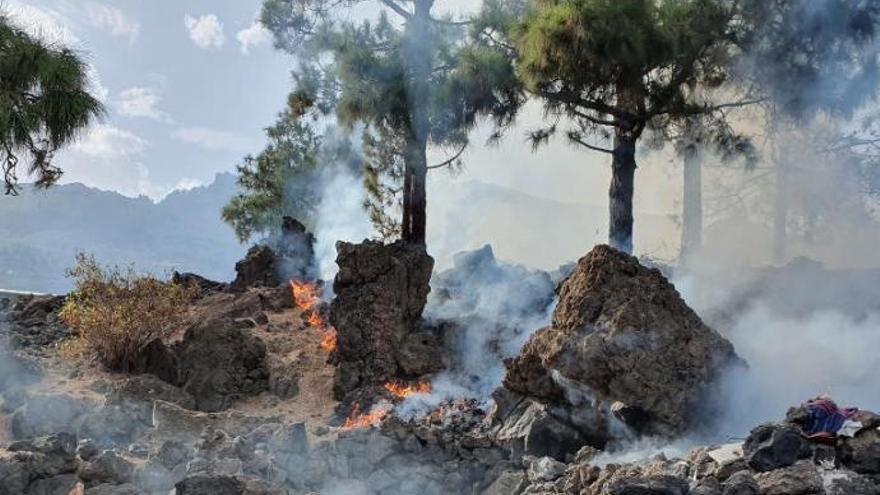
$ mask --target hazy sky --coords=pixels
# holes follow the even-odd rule
[[[289,57],[272,49],[269,34],[255,21],[261,2],[255,0],[3,0],[18,22],[45,36],[82,50],[93,68],[93,82],[110,112],[105,121],[89,130],[75,146],[60,153],[56,160],[65,170],[64,182],[79,182],[132,196],[142,194],[158,199],[174,189],[210,183],[216,173],[232,170],[245,154],[259,152],[265,142],[263,132],[283,107],[291,85]],[[433,172],[428,186],[432,217],[449,215],[448,192],[471,180],[503,186],[550,200],[589,203],[606,209],[609,175],[608,156],[573,148],[560,139],[534,154],[526,140],[526,132],[543,121],[540,106],[532,104],[500,146],[487,147],[488,128],[475,131],[472,148],[465,154],[465,172],[452,176],[443,171]],[[640,211],[666,215],[676,209],[676,195],[670,193],[670,180],[678,176],[667,158],[641,156],[635,207]],[[471,0],[444,0],[438,3],[438,10],[458,13],[477,8],[480,2]],[[376,6],[367,2],[351,15],[376,15]],[[443,161],[443,153],[434,149],[434,160]],[[595,234],[597,242],[604,238],[604,231]]]

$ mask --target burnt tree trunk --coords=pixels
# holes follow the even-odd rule
[[[684,152],[684,172],[683,195],[682,228],[682,234],[680,256],[680,264],[685,267],[702,245],[703,229],[702,177],[702,157],[695,146],[689,146]]]
[[[413,0],[414,11],[406,26],[407,42],[403,52],[404,64],[408,69],[408,102],[410,109],[410,134],[406,159],[406,168],[404,180],[404,191],[402,229],[402,239],[409,244],[425,245],[427,224],[426,213],[427,147],[430,128],[426,103],[430,98],[429,79],[432,71],[431,40],[431,22],[430,12],[435,0]]]
[[[633,200],[635,171],[637,167],[635,157],[636,138],[628,131],[618,129],[616,133],[613,152],[611,184],[609,194],[610,221],[609,226],[609,241],[611,246],[630,255],[633,250]]]

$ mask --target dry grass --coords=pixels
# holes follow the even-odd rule
[[[101,267],[91,256],[79,255],[75,266],[68,270],[68,275],[75,280],[75,289],[68,297],[60,314],[64,322],[79,335],[80,343],[93,353],[104,366],[113,371],[131,371],[140,350],[148,343],[157,338],[164,338],[171,334],[185,319],[189,305],[198,288],[164,282],[148,276],[140,276],[130,267],[124,270],[117,267]]]

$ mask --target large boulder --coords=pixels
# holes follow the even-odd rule
[[[880,428],[875,427],[864,430],[858,434],[853,438],[844,439],[840,448],[841,456],[843,463],[852,470],[858,473],[870,475],[880,475]]]
[[[696,423],[695,411],[707,411],[705,402],[723,371],[729,366],[740,362],[731,343],[705,324],[683,300],[672,284],[658,270],[645,268],[633,257],[607,246],[599,246],[578,262],[574,272],[558,287],[559,303],[553,315],[552,326],[538,331],[529,340],[520,354],[508,362],[504,387],[526,396],[552,402],[568,402],[574,405],[597,403],[613,411],[617,417],[638,433],[668,436],[680,434]]]
[[[240,292],[252,287],[275,287],[280,285],[282,281],[278,275],[276,265],[276,253],[271,247],[263,245],[257,245],[250,248],[244,259],[236,263],[235,269],[237,274],[236,278],[230,285],[229,289],[234,292]]]
[[[284,217],[282,221],[281,232],[269,245],[256,245],[249,250],[245,258],[238,262],[235,267],[237,275],[235,280],[230,284],[229,289],[234,292],[241,292],[254,287],[276,287],[294,279],[314,279],[317,275],[314,254],[315,239],[302,223],[292,217]]]
[[[366,240],[363,244],[337,243],[339,270],[334,283],[335,298],[330,308],[330,320],[337,331],[337,348],[333,359],[338,366],[333,391],[339,399],[358,388],[382,383],[405,375],[401,369],[401,361],[412,362],[412,350],[420,347],[411,345],[404,346],[412,334],[419,330],[419,323],[430,289],[429,284],[434,262],[422,246],[415,246],[400,242],[388,245]],[[404,347],[408,352],[403,360],[399,354]]]
[[[814,464],[809,461],[800,461],[792,466],[756,475],[756,479],[761,495],[816,495],[824,493],[822,477]]]
[[[790,425],[766,424],[757,427],[751,431],[744,444],[743,448],[749,467],[758,472],[765,472],[790,466],[803,456],[808,448],[798,429]]]
[[[240,398],[260,394],[268,389],[269,372],[266,366],[266,346],[260,339],[230,322],[214,321],[194,326],[187,330],[177,353],[179,360],[179,378],[182,388],[194,398],[196,410],[212,412],[225,410]]]

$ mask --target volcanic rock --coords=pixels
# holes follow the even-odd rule
[[[703,323],[658,270],[645,268],[633,257],[606,246],[599,246],[579,261],[574,271],[557,290],[559,303],[554,313],[552,326],[538,331],[529,340],[520,354],[508,363],[504,386],[525,396],[554,403],[567,402],[576,405],[598,401],[607,404],[619,403],[616,410],[627,413],[617,417],[639,433],[672,436],[682,433],[698,421],[693,412],[706,410],[705,402],[724,369],[740,362],[731,343]]]
[[[261,340],[229,322],[217,321],[211,321],[195,326],[186,331],[184,338],[177,353],[179,358],[179,380],[184,390],[194,397],[196,410],[212,412],[225,410],[235,401],[246,396],[256,395],[268,389],[269,372],[266,366],[266,346]]]
[[[419,330],[419,323],[430,289],[429,284],[434,262],[422,246],[415,246],[400,242],[388,245],[368,240],[362,244],[337,243],[339,271],[334,282],[335,298],[330,307],[330,321],[337,331],[337,347],[333,360],[338,365],[333,392],[340,399],[359,387],[376,385],[406,375],[401,368],[401,351],[411,334]],[[435,356],[439,350],[411,344],[406,346],[405,364],[419,359],[412,352],[421,352],[422,362],[438,362]]]
[[[241,292],[252,287],[277,287],[283,282],[279,277],[276,270],[276,253],[271,247],[263,245],[258,245],[250,248],[244,259],[236,263],[235,270],[237,274],[236,278],[230,285],[230,290],[234,292]]]
[[[815,465],[808,461],[800,461],[792,466],[785,468],[759,474],[755,476],[761,495],[810,495],[823,493],[823,484],[822,479]]]
[[[759,491],[759,487],[751,472],[744,470],[733,474],[726,480],[722,483],[723,495],[758,495]]]
[[[227,288],[227,284],[210,280],[197,274],[191,273],[180,273],[175,271],[172,275],[172,283],[187,286],[196,286],[199,290],[199,295],[203,297],[214,293],[223,291]]]
[[[876,475],[880,475],[880,429],[876,428],[871,428],[858,433],[855,437],[844,440],[840,448],[840,452],[843,464],[854,471],[861,474]]]
[[[302,280],[311,280],[317,278],[318,274],[316,268],[314,247],[316,240],[303,224],[294,218],[285,216],[282,220],[282,231],[276,247],[279,257],[277,261],[278,274],[285,280],[297,279]]]
[[[281,234],[270,245],[256,245],[249,250],[244,259],[238,262],[235,268],[237,276],[228,288],[233,292],[242,292],[249,288],[258,287],[276,287],[294,279],[314,279],[317,275],[315,267],[314,254],[315,239],[302,223],[290,217],[283,217]]]
[[[180,495],[286,495],[286,491],[274,486],[269,483],[256,478],[241,476],[222,476],[198,475],[187,478],[175,485],[175,494]]]
[[[743,447],[744,453],[750,467],[759,472],[764,472],[790,466],[803,456],[806,444],[797,428],[788,425],[764,424],[752,430]]]

